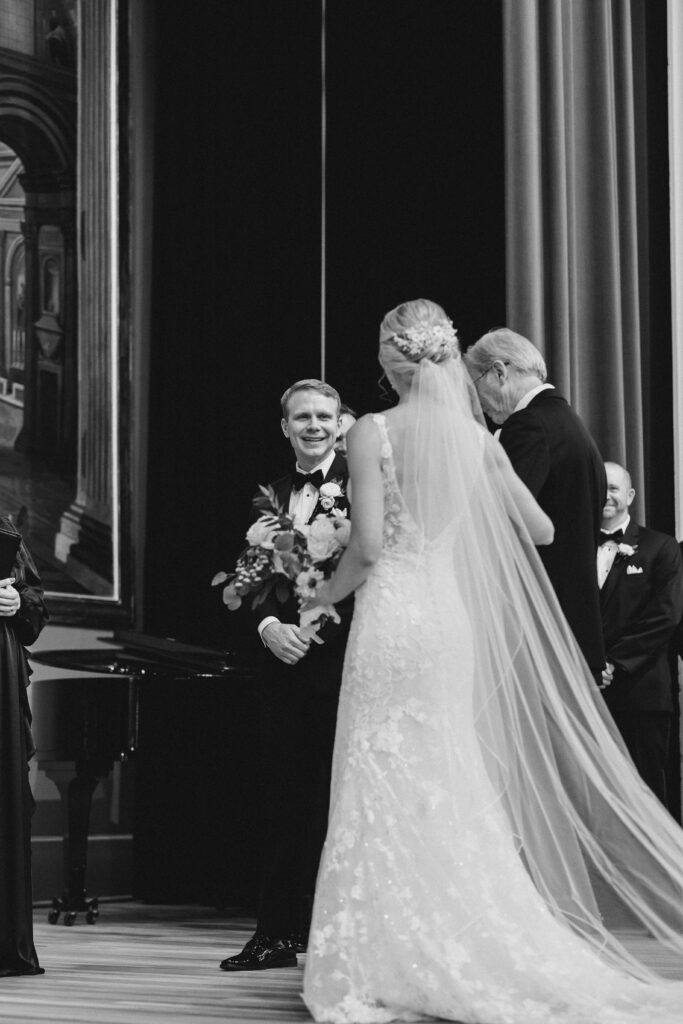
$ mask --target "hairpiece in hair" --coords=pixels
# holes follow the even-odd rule
[[[425,356],[436,362],[458,354],[457,330],[453,327],[451,320],[440,320],[436,324],[411,327],[394,336],[390,339],[400,352],[410,359],[417,361]]]

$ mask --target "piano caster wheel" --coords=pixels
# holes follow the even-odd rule
[[[86,916],[86,922],[91,925],[95,924],[99,915],[98,898],[94,898],[88,901]]]
[[[48,920],[49,924],[53,925],[57,923],[59,919],[60,915],[60,909],[51,909],[48,914]]]
[[[63,922],[65,926],[73,926],[76,920],[77,915],[75,911],[67,911],[64,915],[64,922]]]

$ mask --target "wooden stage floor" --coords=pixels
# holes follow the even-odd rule
[[[221,958],[240,949],[253,932],[253,920],[200,907],[159,906],[131,903],[102,904],[98,923],[89,927],[81,916],[73,927],[47,924],[47,909],[35,909],[36,944],[45,976],[0,979],[0,1020],[3,1024],[48,1022],[58,1024],[199,1024],[210,1021],[293,1024],[311,1019],[300,997],[304,958],[299,957],[300,967],[231,975],[217,969]],[[683,980],[683,966],[644,937],[632,935],[625,940],[629,946],[647,950],[648,962],[666,976]]]

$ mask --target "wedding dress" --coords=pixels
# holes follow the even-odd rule
[[[683,983],[662,980],[639,961],[615,935],[624,922],[683,954],[683,841],[678,827],[641,782],[601,704],[601,698],[569,632],[533,548],[500,486],[490,437],[471,415],[460,366],[448,374],[430,364],[423,369],[420,395],[402,420],[374,416],[381,439],[384,516],[382,554],[357,594],[339,707],[328,835],[319,873],[304,981],[304,999],[315,1020],[340,1024],[438,1019],[489,1024],[677,1024],[683,1020]]]

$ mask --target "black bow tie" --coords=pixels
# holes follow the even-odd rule
[[[624,537],[624,532],[622,528],[619,528],[613,532],[600,531],[600,545],[601,545],[609,541],[613,541],[617,542]]]
[[[318,469],[312,473],[308,474],[295,471],[293,475],[293,482],[292,484],[293,490],[301,490],[307,482],[319,490],[324,481],[324,474],[322,470]]]

